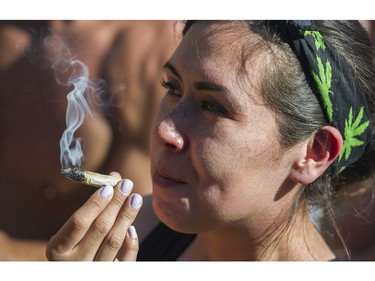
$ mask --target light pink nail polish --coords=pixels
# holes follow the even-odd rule
[[[114,191],[113,187],[109,185],[105,185],[107,186],[103,186],[100,191],[101,196],[106,199],[110,199],[113,195]]]
[[[143,200],[141,195],[137,194],[133,194],[130,201],[130,204],[132,208],[137,209],[141,206]]]
[[[138,236],[137,235],[136,229],[135,228],[132,224],[128,229],[129,236],[133,239],[137,239]]]

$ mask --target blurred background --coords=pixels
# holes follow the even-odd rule
[[[151,183],[149,173],[149,152],[148,143],[150,127],[155,110],[164,92],[160,84],[161,68],[178,44],[178,24],[174,21],[116,21],[112,20],[52,21],[20,21],[0,21],[0,260],[44,260],[44,244],[63,224],[73,212],[83,204],[95,189],[69,180],[61,175],[60,152],[59,141],[66,127],[67,94],[72,90],[72,86],[59,84],[52,69],[54,55],[59,51],[49,38],[59,38],[65,45],[62,55],[80,61],[86,65],[89,71],[89,78],[93,86],[91,108],[93,116],[87,116],[74,137],[81,138],[84,156],[81,168],[107,174],[113,170],[134,181],[134,190],[142,194],[151,193]]]

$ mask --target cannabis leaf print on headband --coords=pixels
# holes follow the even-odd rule
[[[321,58],[317,56],[317,63],[319,70],[319,75],[318,75],[312,71],[312,74],[315,81],[320,94],[327,112],[329,122],[332,122],[333,109],[332,102],[329,96],[329,94],[333,94],[333,92],[329,89],[331,88],[332,76],[332,68],[330,62],[327,60],[325,65],[323,65]]]
[[[346,81],[342,79],[342,74],[339,74],[337,67],[341,67],[343,71],[347,71],[340,62],[336,63],[332,61],[335,66],[333,67],[330,60],[337,59],[326,52],[326,44],[323,37],[319,31],[315,30],[304,30],[300,30],[303,37],[306,42],[310,41],[310,54],[310,70],[311,76],[316,86],[322,104],[326,114],[328,121],[339,129],[343,138],[343,147],[337,160],[339,173],[344,170],[351,161],[350,159],[354,147],[364,146],[367,143],[359,138],[366,139],[367,130],[370,124],[368,117],[364,117],[365,106],[357,103],[353,111],[353,106],[343,103],[344,95],[348,95],[353,99],[357,93],[355,89],[351,90],[342,85]],[[333,87],[333,79],[336,79],[335,85]],[[336,73],[341,76],[337,77],[333,77]],[[332,53],[332,47],[330,46],[330,50]],[[333,95],[342,95],[336,97]]]
[[[349,156],[350,156],[352,147],[360,146],[364,144],[364,142],[355,137],[362,135],[369,125],[370,124],[369,120],[361,124],[359,123],[361,122],[363,117],[364,107],[361,107],[359,114],[356,119],[354,123],[353,122],[353,117],[352,108],[351,106],[348,119],[345,120],[344,142],[342,151],[340,153],[338,161],[341,161],[342,158],[345,153],[345,160],[348,160]],[[341,172],[346,167],[342,167],[340,171]]]

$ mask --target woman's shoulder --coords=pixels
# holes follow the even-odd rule
[[[152,206],[152,195],[151,194],[143,196],[143,203],[141,208],[133,224],[134,224],[135,227],[137,232],[139,241],[142,242],[144,239],[158,224],[160,222],[155,213]]]

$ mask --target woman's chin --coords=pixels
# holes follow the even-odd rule
[[[153,194],[153,208],[159,220],[170,228],[174,230],[179,232],[190,233],[192,232],[191,227],[191,219],[193,216],[189,212],[189,208],[187,208],[186,202],[180,201],[166,201],[158,199],[157,195]]]

